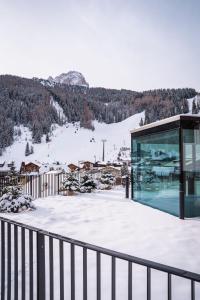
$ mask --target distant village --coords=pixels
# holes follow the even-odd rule
[[[87,161],[79,161],[78,164],[71,163],[69,164],[57,162],[51,163],[53,164],[47,163],[41,163],[36,161],[20,162],[22,163],[16,166],[15,162],[0,161],[0,177],[11,176],[9,175],[15,174],[23,176],[36,176],[45,174],[45,175],[67,174],[71,173],[80,175],[79,176],[87,174],[94,178],[98,178],[104,173],[109,173],[113,175],[116,180],[116,184],[121,184],[123,176],[130,174],[131,167],[130,166],[130,159],[125,161],[108,162],[100,161],[95,162]]]

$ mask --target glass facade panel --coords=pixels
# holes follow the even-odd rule
[[[177,216],[179,215],[179,191],[180,187],[179,178],[180,168],[179,145],[179,130],[177,129],[132,138],[132,179],[133,183],[132,187],[133,199],[144,204],[157,208]]]
[[[183,139],[184,143],[183,148],[183,168],[184,172],[185,190],[185,217],[193,217],[200,216],[200,129],[183,129]]]

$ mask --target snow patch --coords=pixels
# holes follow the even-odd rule
[[[55,108],[60,120],[64,123],[65,122],[67,121],[67,118],[64,112],[62,107],[61,107],[57,101],[56,102],[52,96],[50,100],[51,105]]]

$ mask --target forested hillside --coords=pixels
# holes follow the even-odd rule
[[[81,126],[85,128],[94,129],[91,121],[95,119],[101,122],[110,123],[119,122],[136,113],[145,111],[145,120],[141,123],[148,123],[177,114],[183,113],[187,113],[189,109],[187,99],[193,97],[198,93],[193,89],[164,89],[141,92],[137,92],[128,90],[120,90],[100,88],[92,88],[80,86],[73,86],[62,84],[55,84],[51,85],[49,81],[34,79],[29,79],[8,75],[2,75],[0,78],[0,155],[6,147],[12,144],[15,135],[20,135],[20,130],[15,130],[14,127],[21,124],[28,127],[32,133],[33,143],[40,143],[42,135],[50,132],[52,123],[62,124],[63,120],[52,104],[52,97],[62,108],[68,122],[73,122],[80,121]],[[195,113],[199,112],[199,107],[195,107]]]

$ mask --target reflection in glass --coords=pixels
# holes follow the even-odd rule
[[[183,132],[184,147],[183,148],[183,168],[184,172],[185,190],[185,217],[191,217],[200,216],[200,132],[199,128],[197,129],[184,129]]]
[[[170,213],[177,216],[179,215],[179,178],[180,168],[179,145],[179,129],[174,129],[168,131],[132,138],[132,162],[133,198],[137,201]]]

